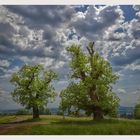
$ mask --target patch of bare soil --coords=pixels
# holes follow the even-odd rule
[[[17,115],[16,120],[12,121],[9,123],[4,124],[0,124],[0,135],[6,134],[6,132],[10,131],[15,128],[22,127],[26,126],[29,127],[36,125],[46,125],[49,123],[45,122],[33,122],[27,121],[30,119],[28,118],[24,117],[26,118],[23,117],[23,118],[19,116],[19,118]]]

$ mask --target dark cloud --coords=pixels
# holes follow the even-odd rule
[[[7,38],[12,37],[12,35],[16,32],[12,26],[8,23],[0,23],[0,39],[2,37],[6,37]]]
[[[0,54],[8,57],[24,56],[32,57],[34,56],[41,57],[45,57],[46,55],[46,53],[45,53],[43,48],[38,48],[33,50],[32,48],[23,49],[21,48],[17,45],[13,44],[14,43],[6,38],[2,38],[1,36],[0,41]]]
[[[140,26],[139,29],[134,30],[132,33],[133,37],[136,39],[140,39]]]
[[[121,47],[121,49],[118,56],[114,56],[110,57],[111,62],[115,65],[124,66],[128,64],[130,64],[136,61],[137,60],[139,60],[140,56],[140,44],[137,43],[137,41],[131,41],[133,42],[129,44],[128,48],[126,48],[128,49],[124,48],[128,46],[125,46]]]
[[[9,5],[11,6],[6,6],[9,10],[15,13],[20,15],[25,18],[25,22],[31,26],[29,27],[33,27],[37,29],[38,27],[43,25],[44,27],[44,24],[50,25],[54,27],[59,25],[70,20],[74,12],[75,12],[73,7],[67,6],[47,6],[43,5],[33,6],[34,5],[26,6],[19,6]]]
[[[0,54],[8,57],[9,56],[13,56],[15,54],[15,50],[16,46],[14,46],[10,40],[7,40],[9,39],[5,37],[1,37],[0,40]]]

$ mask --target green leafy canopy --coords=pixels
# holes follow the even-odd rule
[[[22,105],[28,107],[26,108],[31,108],[35,105],[38,105],[36,106],[41,107],[47,104],[49,100],[53,101],[56,94],[54,88],[51,83],[52,81],[52,80],[56,79],[57,75],[52,70],[48,70],[44,69],[41,65],[29,66],[31,65],[24,65],[20,70],[12,75],[11,80],[10,80],[13,85],[14,83],[15,88],[12,94],[14,100]]]
[[[60,108],[62,108],[66,110],[68,108],[76,108],[83,109],[88,112],[94,113],[95,108],[99,108],[103,113],[104,114],[114,113],[118,105],[119,99],[116,95],[112,90],[112,86],[116,81],[118,78],[118,76],[114,74],[111,66],[109,62],[107,61],[96,52],[94,50],[94,43],[90,42],[87,48],[87,52],[86,52],[82,50],[80,45],[78,45],[74,44],[67,48],[67,51],[71,54],[72,58],[70,65],[71,69],[70,78],[73,79],[73,82],[69,84],[67,88],[61,92],[61,96],[60,94],[61,99]]]

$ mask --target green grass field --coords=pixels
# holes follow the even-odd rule
[[[68,117],[67,116],[65,120],[62,120],[62,116],[42,116],[38,119],[33,120],[31,116],[27,115],[29,116],[0,116],[0,134],[3,135],[139,135],[140,133],[140,120],[117,119],[104,120],[97,122],[98,121],[93,121],[92,118],[88,117],[79,117],[81,118]]]

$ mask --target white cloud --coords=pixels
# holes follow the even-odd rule
[[[140,91],[138,87],[136,90],[130,90],[122,88],[120,88],[116,90],[116,93],[120,99],[120,104],[121,106],[125,106],[130,107],[128,106],[132,107],[136,105],[140,99]]]
[[[86,9],[88,10],[84,12],[82,16],[80,16],[79,17],[79,13],[77,14],[72,22],[72,26],[74,26],[78,34],[78,35],[87,37],[88,38],[92,40],[94,39],[97,40],[101,40],[105,31],[114,26],[118,25],[124,21],[123,13],[119,6],[105,6],[99,9],[94,6],[90,6]],[[81,11],[80,14],[81,15]]]
[[[139,19],[134,19],[130,21],[132,22],[128,23],[128,22],[124,24],[124,26],[125,24],[124,29],[126,29],[129,37],[133,39],[139,39],[140,37],[140,23],[139,25],[140,21]]]
[[[131,64],[127,64],[124,68],[124,70],[130,70],[135,71],[136,70],[140,70],[140,61],[138,60],[136,61],[135,62]]]
[[[21,108],[21,106],[20,105],[15,103],[12,98],[12,97],[9,93],[9,91],[5,90],[0,87],[0,110],[10,109]]]
[[[134,5],[133,7],[136,12],[137,10],[136,15],[136,16],[140,17],[140,5]]]
[[[65,63],[64,61],[61,61],[57,62],[53,68],[56,69],[57,69],[63,66]]]
[[[0,76],[1,79],[6,79],[10,78],[13,73],[18,71],[20,68],[19,66],[14,66],[13,68],[7,69],[3,69],[4,74]]]
[[[9,61],[7,60],[0,60],[0,67],[9,67],[10,65]]]
[[[117,89],[117,93],[120,94],[125,94],[126,93],[125,89]]]
[[[21,60],[26,64],[34,65],[37,64],[43,65],[44,67],[48,67],[52,66],[54,59],[52,58],[47,57],[43,58],[45,57],[41,58],[35,56],[31,58],[26,57],[28,56],[23,56],[19,58]]]

